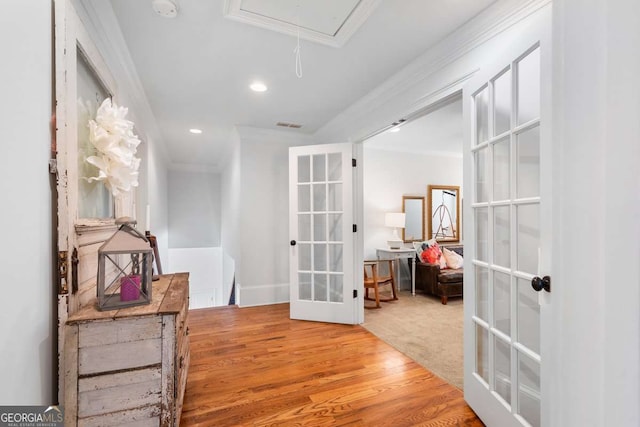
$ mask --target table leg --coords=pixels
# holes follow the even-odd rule
[[[411,281],[412,291],[412,295],[415,296],[415,257],[411,257]]]
[[[401,289],[400,274],[400,267],[399,258],[396,257],[394,263],[395,261],[396,266],[395,267],[395,276],[396,274],[395,281],[398,291],[399,290]]]

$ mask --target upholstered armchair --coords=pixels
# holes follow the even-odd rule
[[[415,281],[417,289],[420,289],[426,293],[440,297],[442,304],[446,305],[449,297],[463,296],[463,268],[455,269],[441,269],[439,265],[426,263],[416,259]],[[463,256],[463,246],[447,246],[447,249],[451,250]]]

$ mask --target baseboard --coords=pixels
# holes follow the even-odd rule
[[[237,283],[236,291],[237,295],[236,302],[241,307],[268,305],[289,302],[289,283],[256,286],[250,287],[246,287],[241,284]]]

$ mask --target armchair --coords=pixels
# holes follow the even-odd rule
[[[446,305],[449,297],[463,296],[463,268],[455,269],[441,269],[439,265],[426,263],[416,259],[416,279],[415,277],[416,288],[429,294],[439,296],[441,299],[442,304]],[[451,250],[463,256],[463,246],[447,246],[447,249]]]

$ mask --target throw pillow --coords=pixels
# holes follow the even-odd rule
[[[457,253],[446,248],[443,248],[443,257],[446,261],[447,267],[453,269],[458,269],[463,267],[463,257],[458,254]]]
[[[432,239],[427,241],[421,242],[413,242],[413,245],[416,252],[418,259],[422,261],[423,260],[422,256],[422,252],[430,246],[431,246],[437,243],[435,239]]]
[[[442,256],[441,250],[437,242],[433,241],[426,242],[426,249],[424,246],[421,255],[421,261],[431,264],[437,264],[442,268],[446,268],[446,262]]]

